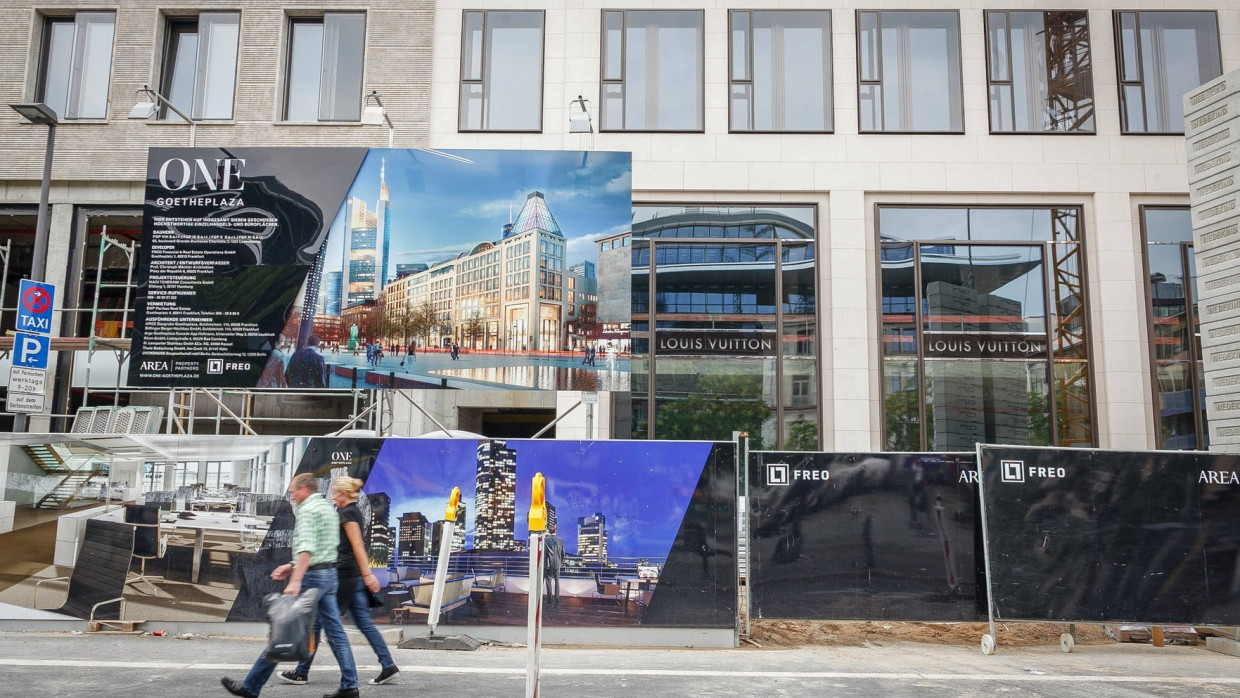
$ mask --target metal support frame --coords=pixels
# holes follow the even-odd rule
[[[560,421],[574,411],[578,407],[582,405],[583,401],[579,399],[563,413],[559,415],[551,422],[534,434],[531,438],[539,438],[553,427]]]
[[[91,384],[90,383],[93,358],[98,346],[117,353],[117,376],[113,391],[113,406],[119,406],[121,375],[121,367],[130,353],[130,348],[121,344],[109,345],[106,338],[99,337],[96,330],[100,314],[104,312],[116,313],[115,309],[104,310],[100,308],[101,290],[105,288],[123,288],[125,300],[120,312],[119,339],[126,339],[131,293],[136,287],[133,277],[136,258],[137,242],[125,243],[109,236],[106,225],[102,228],[96,272],[95,291],[91,307],[85,383],[83,391],[83,405],[89,402]],[[108,283],[103,282],[104,262],[108,249],[113,247],[120,250],[126,257],[126,280],[124,284]]]
[[[750,588],[749,562],[752,550],[751,528],[747,520],[743,536],[739,542],[745,546],[744,567],[740,565],[741,555],[737,555],[737,573],[738,589],[741,588],[741,577],[744,577],[743,594],[741,598],[745,612],[744,628],[741,634],[745,637],[751,637],[752,599]],[[738,516],[748,518],[748,455],[749,441],[747,432],[733,432],[733,439],[737,446],[737,503],[746,505],[738,511]]]
[[[981,647],[984,654],[989,655],[994,652],[996,636],[994,614],[994,601],[989,546],[988,528],[986,515],[982,459],[982,444],[978,443],[975,447],[975,466],[976,470],[981,524],[982,548],[987,598],[987,613],[989,634],[982,636]]]

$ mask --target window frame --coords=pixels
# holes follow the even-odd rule
[[[69,115],[67,105],[64,113],[56,113],[57,124],[77,122],[82,123],[102,123],[108,121],[111,104],[111,82],[115,72],[117,45],[116,29],[117,9],[109,9],[80,9],[67,12],[50,12],[46,13],[35,10],[41,24],[39,34],[40,42],[37,55],[34,90],[34,101],[47,105],[47,90],[49,86],[47,73],[48,63],[51,57],[52,29],[55,24],[68,24],[76,27],[77,17],[81,14],[112,14],[112,39],[110,48],[106,95],[104,101],[102,116],[79,117]],[[70,99],[72,77],[66,87],[66,101]],[[71,73],[74,65],[69,65]]]
[[[1182,211],[1187,213],[1192,209],[1187,205],[1163,204],[1140,204],[1138,208],[1138,218],[1141,241],[1141,248],[1145,325],[1147,336],[1146,346],[1148,351],[1148,377],[1150,381],[1154,441],[1156,450],[1167,450],[1162,431],[1162,418],[1159,402],[1160,392],[1158,378],[1159,359],[1154,348],[1154,342],[1157,336],[1155,330],[1154,298],[1152,292],[1149,249],[1150,244],[1173,245],[1178,247],[1182,269],[1187,269],[1189,260],[1185,253],[1191,250],[1196,255],[1194,239],[1176,242],[1151,243],[1148,236],[1146,212],[1151,211]],[[1207,450],[1208,414],[1206,408],[1199,405],[1199,394],[1206,388],[1199,377],[1197,369],[1204,366],[1204,348],[1201,344],[1199,317],[1193,306],[1199,301],[1196,288],[1191,284],[1185,284],[1185,313],[1190,335],[1189,352],[1193,369],[1190,373],[1190,382],[1193,398],[1192,402],[1196,443],[1195,450]]]
[[[737,8],[728,10],[727,44],[728,48],[727,64],[728,80],[728,132],[742,134],[835,134],[834,111],[835,107],[834,54],[834,15],[829,7],[819,8],[776,9],[753,9]],[[827,41],[824,70],[827,82],[825,93],[826,102],[824,115],[827,122],[825,129],[797,130],[782,129],[772,130],[752,128],[748,129],[736,129],[733,124],[733,106],[732,89],[738,85],[748,85],[751,91],[749,123],[753,123],[753,111],[754,105],[752,91],[754,84],[754,31],[753,16],[759,12],[802,13],[826,13],[827,25]],[[733,36],[735,29],[734,19],[739,12],[749,14],[749,26],[747,36],[747,80],[736,80],[732,74],[733,63],[735,59]]]
[[[362,103],[365,97],[368,38],[370,23],[370,11],[364,7],[359,9],[328,10],[317,12],[298,12],[286,11],[283,18],[285,35],[282,42],[282,69],[277,124],[284,125],[353,125],[360,124],[364,109]],[[326,17],[336,14],[355,14],[362,16],[361,47],[361,69],[358,86],[358,115],[356,119],[329,119],[299,120],[289,118],[290,95],[293,87],[291,78],[293,69],[293,46],[296,24],[317,24],[326,30]],[[318,88],[318,99],[321,103],[323,86],[321,81]],[[319,71],[322,71],[322,54],[320,53]]]
[[[229,117],[209,117],[201,115],[197,103],[200,87],[198,83],[199,68],[196,54],[194,62],[193,89],[190,108],[178,107],[196,121],[203,121],[215,123],[228,123],[236,120],[237,95],[237,85],[240,74],[240,53],[242,42],[241,31],[242,14],[241,10],[219,9],[200,10],[197,14],[168,13],[164,15],[163,36],[163,50],[159,78],[160,94],[171,100],[172,88],[171,82],[175,76],[172,52],[180,49],[174,45],[175,39],[185,33],[189,25],[193,25],[198,44],[198,51],[201,52],[202,31],[201,14],[221,14],[232,13],[237,15],[238,39],[233,62],[232,97]],[[181,119],[165,104],[160,103],[157,120],[177,123],[181,123]]]
[[[959,9],[940,10],[924,9],[886,8],[882,9],[856,9],[854,16],[855,23],[854,40],[856,49],[857,111],[857,121],[858,135],[885,134],[908,135],[964,135],[967,130],[963,74],[964,46]],[[957,65],[956,69],[957,87],[960,96],[959,109],[960,126],[959,130],[908,130],[882,129],[868,130],[863,127],[861,103],[861,88],[867,85],[877,85],[882,88],[885,71],[880,47],[876,53],[878,80],[863,80],[861,48],[861,14],[871,12],[879,15],[878,29],[881,45],[882,15],[889,12],[912,13],[950,13],[956,16],[957,47]]]
[[[1083,346],[1084,356],[1077,360],[1086,362],[1086,377],[1089,388],[1088,412],[1096,418],[1091,423],[1092,448],[1099,448],[1102,433],[1096,420],[1098,399],[1096,359],[1092,344],[1097,341],[1091,316],[1093,308],[1087,243],[1086,208],[1083,203],[1025,202],[1010,203],[940,202],[917,203],[913,202],[877,201],[872,204],[876,250],[873,261],[877,290],[877,312],[871,321],[878,339],[879,401],[884,406],[887,398],[888,380],[883,342],[884,320],[883,269],[881,209],[938,209],[970,211],[984,209],[1017,210],[1043,210],[1070,209],[1076,211],[1076,242],[1080,263],[1080,286],[1084,292],[1082,318],[1086,340]],[[964,240],[939,239],[931,240],[911,240],[916,279],[920,277],[920,247],[941,244],[951,244],[1018,247],[1039,246],[1044,249],[1044,291],[1048,311],[1055,301],[1050,282],[1054,272],[1050,251],[1054,245],[1067,244],[1053,239],[1038,241],[1012,241],[973,239]],[[919,450],[930,450],[927,429],[926,379],[924,342],[918,340],[923,334],[922,311],[915,299],[912,304],[914,353],[906,357],[918,365],[917,411],[919,416]],[[1046,328],[1048,345],[1045,357],[1048,369],[1048,413],[1050,417],[1051,447],[1065,447],[1059,442],[1060,422],[1054,388],[1053,328],[1047,312]],[[879,451],[888,452],[886,437],[888,420],[886,407],[880,407],[879,434]]]
[[[1140,30],[1140,15],[1145,14],[1176,14],[1197,13],[1213,15],[1216,33],[1214,42],[1218,51],[1217,56],[1221,74],[1225,74],[1227,70],[1223,63],[1221,48],[1221,29],[1217,9],[1190,9],[1131,9],[1127,10],[1117,9],[1112,11],[1112,26],[1115,55],[1116,83],[1120,124],[1120,135],[1155,136],[1185,136],[1185,130],[1173,131],[1135,131],[1130,129],[1127,115],[1128,111],[1124,93],[1125,87],[1139,86],[1144,99],[1147,90],[1142,57],[1145,48],[1139,38]],[[1121,16],[1129,13],[1137,15],[1137,32],[1136,49],[1137,68],[1141,78],[1136,81],[1124,80],[1124,63]]]
[[[460,56],[458,76],[457,113],[457,133],[543,133],[546,89],[546,69],[547,11],[543,9],[506,9],[493,8],[489,9],[462,9]],[[541,15],[539,58],[539,71],[538,123],[536,128],[528,129],[466,128],[463,124],[464,113],[461,108],[462,94],[466,84],[483,86],[483,102],[487,99],[485,88],[487,81],[486,73],[487,57],[490,52],[487,38],[488,16],[493,12],[514,12],[537,13]],[[466,79],[466,30],[469,13],[478,13],[482,15],[481,35],[480,78],[476,80]]]
[[[614,9],[602,8],[600,12],[599,39],[599,89],[598,93],[599,117],[599,133],[706,133],[705,79],[706,63],[706,13],[704,9],[696,8],[662,8],[654,9],[632,8]],[[701,38],[699,42],[699,59],[700,74],[697,82],[698,98],[698,120],[700,125],[697,129],[635,128],[604,128],[605,92],[608,85],[620,85],[622,105],[627,102],[628,94],[627,83],[628,25],[627,16],[630,11],[645,12],[696,12],[701,18],[700,24]],[[619,78],[610,79],[606,77],[606,19],[609,12],[621,13],[619,68]],[[623,109],[621,115],[622,121],[627,121]]]
[[[1098,135],[1097,124],[1097,100],[1095,86],[1094,54],[1092,42],[1093,33],[1088,10],[1077,10],[1083,13],[1087,38],[1087,50],[1089,55],[1091,96],[1093,103],[1093,129],[1087,130],[996,130],[994,124],[990,107],[990,89],[997,84],[1012,85],[1013,66],[1010,49],[1007,55],[1009,75],[1007,81],[995,81],[991,79],[991,15],[998,13],[1008,15],[1025,12],[1046,14],[1054,10],[1020,9],[989,9],[983,9],[983,33],[986,63],[986,86],[988,133],[992,135],[1045,135],[1094,136]],[[1009,47],[1011,25],[1009,19],[1008,28]]]

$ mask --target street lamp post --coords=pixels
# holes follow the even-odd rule
[[[42,124],[47,126],[47,135],[38,209],[32,265],[29,275],[30,280],[39,282],[44,281],[50,225],[50,189],[57,117],[53,109],[42,103],[22,103],[9,105],[32,124]],[[26,432],[28,424],[28,419],[25,413],[17,413],[14,417],[13,433]]]

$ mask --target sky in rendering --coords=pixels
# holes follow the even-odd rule
[[[379,197],[381,163],[386,161],[385,177],[389,190],[392,230],[388,278],[394,277],[397,263],[424,263],[431,265],[455,257],[480,243],[500,240],[503,225],[516,217],[530,192],[540,190],[567,239],[566,267],[581,261],[595,261],[595,239],[629,230],[631,218],[631,156],[628,152],[459,150],[431,151],[404,149],[371,149],[347,194],[364,200],[369,211],[376,211]],[[340,271],[343,252],[344,206],[333,221],[325,271]]]

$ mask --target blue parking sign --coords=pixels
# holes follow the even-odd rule
[[[12,365],[21,367],[47,370],[48,364],[50,337],[20,332],[16,332],[15,337],[12,358]]]
[[[55,291],[55,285],[22,279],[20,283],[18,297],[16,328],[19,332],[28,332],[40,334],[50,334],[52,330],[52,314]]]

